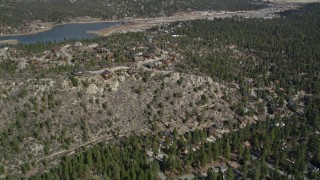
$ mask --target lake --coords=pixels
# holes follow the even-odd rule
[[[5,40],[10,40],[14,39],[19,41],[19,43],[27,44],[41,42],[50,42],[54,41],[58,42],[63,41],[66,39],[79,39],[77,40],[88,38],[93,38],[99,36],[93,33],[89,33],[87,32],[93,31],[97,31],[103,29],[112,27],[112,26],[120,24],[120,22],[99,22],[97,23],[81,23],[58,25],[54,27],[50,30],[42,32],[35,34],[28,35],[10,36],[0,36],[0,41]]]

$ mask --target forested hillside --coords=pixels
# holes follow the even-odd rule
[[[185,35],[185,37],[171,39],[172,44],[177,43],[181,46],[177,48],[185,50],[186,56],[187,64],[183,64],[181,69],[188,70],[186,67],[197,68],[199,72],[204,72],[210,76],[224,80],[244,83],[244,80],[250,78],[254,79],[253,85],[257,88],[270,86],[272,84],[285,89],[290,94],[302,91],[319,95],[320,91],[319,77],[320,67],[320,41],[319,43],[320,35],[320,4],[306,5],[301,11],[292,11],[283,13],[283,18],[268,20],[237,18],[210,20],[200,20],[176,23],[169,27],[176,30],[171,34],[176,34]],[[245,54],[251,54],[255,58],[248,58],[238,57],[239,61],[232,61],[226,52],[214,50],[222,47],[229,49],[235,48]]]
[[[256,100],[263,99],[267,102],[266,106],[270,115],[267,120],[226,135],[214,143],[209,143],[205,140],[211,135],[209,129],[202,129],[180,135],[175,131],[161,142],[162,135],[131,136],[111,145],[100,144],[74,157],[64,159],[58,166],[42,176],[38,175],[36,177],[46,179],[53,176],[57,178],[100,177],[107,179],[156,179],[158,170],[175,177],[179,174],[185,174],[196,171],[200,172],[212,162],[236,162],[240,164],[239,169],[228,170],[224,176],[228,179],[233,179],[237,176],[254,179],[262,179],[269,178],[273,179],[294,178],[298,179],[309,178],[319,178],[319,172],[313,171],[310,167],[320,166],[320,154],[319,129],[320,125],[319,102],[320,83],[319,78],[320,39],[319,35],[320,27],[319,4],[312,4],[299,11],[287,12],[283,14],[283,18],[272,20],[246,19],[238,18],[212,20],[200,20],[176,23],[168,27],[175,30],[171,33],[182,35],[178,38],[169,38],[172,36],[157,36],[159,42],[166,42],[167,47],[169,40],[172,48],[186,55],[185,62],[180,64],[177,68],[184,72],[206,74],[220,81],[235,82],[239,83],[244,99],[238,106],[243,106],[250,97],[249,90],[253,90],[257,92]],[[152,162],[147,160],[146,150],[151,148],[154,154],[159,154],[158,145],[163,141],[162,149],[167,156],[162,161]],[[221,49],[229,49],[236,47],[238,51],[252,55],[252,59],[245,56],[239,57],[237,62]],[[222,172],[216,173],[212,168],[208,168],[206,179],[222,179]],[[273,114],[277,109],[281,109],[285,106],[289,107],[291,113],[279,114]],[[167,28],[159,29],[155,28],[151,30],[160,33]],[[274,89],[275,93],[271,93],[270,89]]]
[[[142,32],[119,33],[106,37],[84,40],[80,43],[72,40],[59,43],[41,43],[29,45],[19,45],[8,48],[0,64],[1,91],[0,98],[1,131],[0,136],[0,178],[14,179],[21,177],[36,179],[157,179],[162,175],[176,180],[183,175],[211,180],[241,178],[250,179],[319,179],[320,175],[320,60],[320,3],[313,3],[293,11],[282,12],[279,18],[269,19],[261,19],[236,17],[221,19],[193,20],[160,25]],[[110,79],[101,76],[102,71],[118,68]],[[210,1],[190,1],[189,7],[195,3],[202,4]],[[20,69],[23,62],[30,63],[26,68]],[[71,57],[68,65],[68,58],[57,54],[67,54]],[[83,2],[78,0],[74,4]],[[183,5],[177,7],[184,9]]]
[[[75,179],[80,178],[101,177],[104,179],[147,179],[145,180],[157,179],[158,171],[171,172],[178,174],[187,174],[192,172],[192,169],[200,169],[213,162],[237,162],[242,166],[234,173],[230,167],[225,175],[226,179],[233,179],[240,176],[253,179],[286,179],[279,169],[283,170],[293,177],[299,179],[306,177],[304,173],[307,168],[308,162],[312,162],[315,164],[320,164],[320,154],[318,150],[320,146],[319,134],[316,134],[314,128],[304,123],[296,117],[289,118],[277,118],[246,127],[238,131],[225,136],[213,143],[207,142],[206,138],[210,136],[208,129],[199,129],[194,132],[178,135],[177,131],[173,132],[172,136],[168,137],[163,140],[161,134],[148,134],[145,136],[138,136],[134,135],[124,138],[117,143],[113,143],[108,145],[101,143],[83,152],[76,156],[64,158],[58,167],[43,175],[37,175],[30,179]],[[166,155],[163,160],[159,162],[147,156],[146,149],[150,149],[156,154],[161,154],[158,150],[158,144],[164,141],[164,152]],[[222,172],[214,172],[212,168],[208,168],[207,175],[204,179],[211,180],[220,179],[224,176]],[[319,173],[310,172],[306,174],[311,178],[315,178],[319,177]],[[281,126],[275,125],[281,123],[285,126]],[[192,150],[196,147],[196,151]]]
[[[0,3],[0,26],[16,26],[28,21],[39,20],[53,22],[67,21],[71,18],[88,16],[93,17],[98,17],[103,19],[114,20],[129,17],[148,17],[169,16],[179,12],[187,11],[208,10],[244,10],[261,8],[263,5],[252,0],[204,0],[200,1],[188,0],[177,1],[163,0],[150,0],[152,1],[140,0],[135,1],[127,0],[92,0],[88,1],[84,0],[71,1],[65,0],[52,0],[48,1],[40,0],[26,0],[22,1],[14,0],[13,1],[1,0]]]

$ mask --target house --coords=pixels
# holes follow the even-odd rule
[[[154,64],[156,66],[161,66],[163,63],[160,61],[155,61]]]
[[[214,127],[218,129],[222,129],[224,125],[223,122],[219,121],[215,123],[214,126]]]
[[[196,177],[192,174],[185,174],[181,176],[177,179],[182,180],[192,180]]]
[[[129,75],[133,75],[139,72],[138,71],[138,70],[134,68],[129,68],[127,71],[127,72]]]
[[[106,70],[101,73],[102,77],[106,80],[111,79],[113,76],[113,72],[108,70]]]
[[[228,161],[227,163],[228,167],[235,169],[239,168],[242,166],[240,164],[235,161]]]
[[[28,63],[34,65],[40,65],[41,63],[42,62],[34,59],[31,60],[29,60]]]
[[[212,135],[211,136],[216,134],[217,130],[216,132],[216,128],[212,127],[208,128],[208,135]]]
[[[225,173],[228,169],[228,167],[226,166],[221,166],[223,165],[219,166],[220,172]]]
[[[155,58],[155,54],[153,53],[148,53],[144,55],[145,58],[154,59]]]
[[[54,53],[60,52],[60,46],[54,46],[51,51]]]
[[[114,58],[114,53],[110,52],[107,52],[106,55],[106,60],[108,61],[112,61]]]
[[[169,55],[172,59],[173,60],[175,60],[177,56],[178,55],[174,52],[170,52]]]
[[[153,38],[151,35],[146,35],[146,41],[150,44],[152,44]]]
[[[285,123],[283,122],[278,123],[280,122],[276,123],[275,124],[276,128],[277,127],[281,126],[279,127],[284,127],[285,125]]]
[[[95,50],[99,53],[109,53],[112,51],[110,49],[104,48],[98,48]]]
[[[156,65],[152,62],[148,63],[144,66],[151,69],[153,69],[155,66]]]
[[[212,136],[209,136],[206,140],[206,141],[211,143],[216,141],[216,138],[211,135]]]
[[[153,155],[153,150],[152,149],[148,149],[146,152],[149,157],[152,157]]]
[[[169,131],[162,131],[161,130],[160,135],[164,140],[166,137],[171,138],[173,137],[172,133]]]
[[[11,55],[13,55],[17,53],[17,49],[12,47],[11,47],[7,49],[7,52]]]
[[[256,152],[252,151],[251,152],[251,158],[253,161],[259,158],[260,156],[260,154]]]
[[[81,42],[75,42],[74,46],[79,47],[83,45]]]
[[[160,153],[160,151],[156,157],[155,155],[155,159],[157,159],[157,160],[162,162],[164,158],[164,157],[168,157],[168,155],[163,153]]]
[[[167,58],[167,59],[162,60],[163,64],[168,65],[170,65],[172,61],[172,59],[171,58]]]
[[[72,74],[75,76],[80,76],[84,75],[84,71],[83,70],[75,69],[72,71]]]
[[[144,58],[140,56],[134,56],[133,59],[135,62],[140,61],[144,61]]]
[[[212,169],[214,173],[219,173],[220,170],[219,167],[213,167]]]
[[[61,50],[60,46],[54,46],[51,50],[51,52],[55,54],[57,56],[55,57],[60,57],[60,54]]]
[[[208,176],[206,172],[200,172],[202,173],[198,174],[198,178],[203,179],[207,178]]]
[[[226,124],[230,126],[235,125],[237,125],[239,123],[238,120],[234,119],[235,118],[231,118],[226,121],[225,122]]]
[[[96,49],[99,45],[96,43],[92,43],[94,44],[91,44],[87,47],[94,49]]]
[[[310,163],[308,163],[307,167],[307,171],[310,172],[319,172],[319,168]]]

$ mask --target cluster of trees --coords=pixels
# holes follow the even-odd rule
[[[102,177],[106,179],[157,179],[156,175],[159,169],[158,163],[148,163],[146,153],[143,147],[143,139],[137,136],[131,136],[128,138],[124,138],[118,143],[114,143],[110,145],[106,145],[106,143],[100,143],[92,148],[88,149],[74,157],[65,157],[60,164],[49,172],[42,175],[36,175],[30,179],[73,179],[82,178],[89,179],[96,176]]]
[[[34,20],[38,20],[54,22],[59,22],[67,20],[70,18],[91,16],[89,17],[98,17],[108,19],[119,19],[127,17],[155,17],[159,16],[172,15],[178,12],[185,11],[208,10],[240,10],[257,9],[265,6],[261,3],[257,3],[251,0],[204,0],[200,1],[186,0],[179,1],[153,0],[149,1],[145,0],[129,1],[131,0],[113,0],[109,1],[105,0],[95,0],[91,1],[81,0],[74,1],[64,0],[54,0],[50,1],[38,0],[28,0],[24,1],[12,0],[14,1],[0,0],[1,5],[0,10],[2,13],[0,15],[0,26],[9,26],[7,25],[17,26],[25,22],[29,22]]]
[[[319,95],[320,89],[319,69],[320,47],[319,36],[320,26],[320,20],[319,11],[320,3],[308,5],[300,10],[291,12],[283,13],[284,18],[278,18],[270,20],[254,19],[248,19],[237,17],[226,19],[204,20],[198,20],[186,22],[179,22],[168,27],[175,29],[174,34],[187,35],[179,38],[161,37],[163,39],[168,38],[174,44],[179,44],[178,48],[184,51],[187,63],[182,65],[181,70],[203,72],[217,79],[237,82],[243,85],[245,78],[252,78],[256,87],[268,87],[273,83],[279,83],[279,87],[284,88],[288,93],[292,93],[302,90]],[[233,46],[243,54],[234,53]]]
[[[214,161],[226,162],[230,160],[235,161],[241,165],[236,174],[234,173],[232,167],[226,174],[227,179],[232,179],[236,176],[241,176],[254,179],[264,179],[268,177],[276,180],[284,176],[279,169],[296,178],[303,178],[307,169],[307,164],[310,163],[320,166],[320,155],[319,151],[320,146],[319,135],[316,128],[312,127],[303,119],[299,119],[295,115],[289,118],[288,117],[269,119],[265,122],[261,121],[254,125],[243,128],[224,136],[213,143],[206,141],[207,137],[210,135],[208,129],[200,129],[180,135],[175,129],[170,136],[163,137],[161,133],[155,134],[148,133],[144,136],[131,135],[128,137],[123,137],[120,141],[107,144],[104,142],[98,144],[88,149],[84,149],[77,155],[70,157],[64,157],[62,161],[57,167],[42,175],[38,174],[30,179],[74,179],[80,177],[86,177],[86,178],[99,176],[105,179],[156,179],[158,171],[169,172],[174,172],[177,174],[182,174],[194,172],[193,170],[200,169],[207,164]],[[161,143],[161,153],[167,154],[162,161],[152,161],[148,160],[146,150],[151,149],[155,155],[159,154],[159,143]],[[210,167],[208,170],[208,179],[216,179],[222,176],[221,172],[216,174]],[[312,178],[319,177],[319,172],[308,172],[306,175]],[[251,159],[254,155],[257,159]]]
[[[16,72],[17,68],[16,63],[14,62],[9,59],[4,59],[0,61],[0,73],[1,75],[4,74],[2,75],[7,74],[12,74]]]

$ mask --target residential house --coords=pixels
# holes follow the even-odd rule
[[[133,75],[137,73],[139,71],[137,69],[133,68],[129,68],[127,71],[127,72],[129,75]]]
[[[219,165],[220,172],[225,173],[228,169],[228,167],[223,165],[221,165],[220,167]]]
[[[208,142],[212,143],[216,141],[216,138],[211,135],[212,136],[210,136],[205,140]]]
[[[147,155],[147,156],[152,157],[153,155],[153,150],[151,149],[149,149],[146,151]]]
[[[79,47],[81,47],[83,44],[80,42],[75,42],[74,46]]]
[[[216,129],[222,129],[224,125],[223,122],[219,121],[215,123],[214,126]]]
[[[307,167],[307,171],[310,172],[319,172],[319,168],[310,163],[308,163]]]
[[[90,48],[95,49],[99,46],[97,43],[94,43],[87,46]]]
[[[61,50],[60,46],[54,46],[51,50],[51,52],[55,54],[57,56],[55,57],[60,57],[60,52]]]
[[[144,57],[150,59],[154,59],[155,58],[155,54],[153,53],[148,53],[144,55]]]
[[[79,69],[74,69],[72,72],[72,74],[76,76],[80,76],[84,75],[84,71]]]
[[[113,76],[113,72],[108,70],[106,70],[101,73],[102,77],[106,80],[111,79]]]

